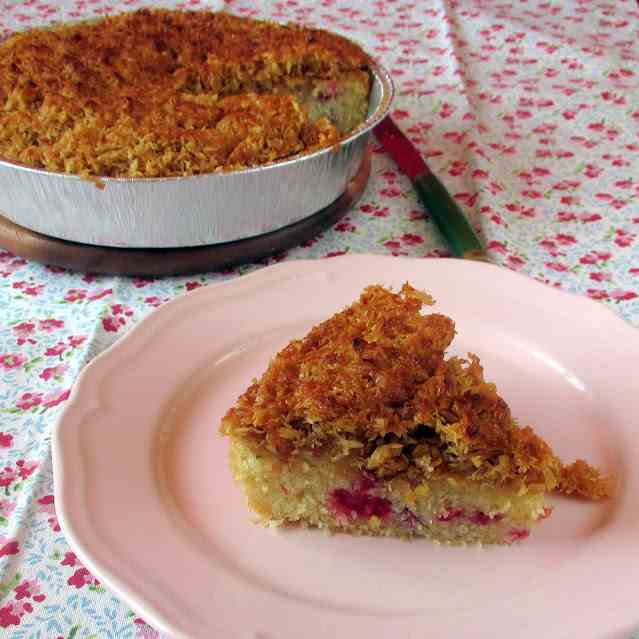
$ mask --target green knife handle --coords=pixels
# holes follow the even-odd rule
[[[414,186],[422,203],[430,215],[449,246],[454,256],[458,257],[490,261],[478,238],[458,205],[435,175],[431,173],[424,173],[414,178]]]

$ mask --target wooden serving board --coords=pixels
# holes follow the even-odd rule
[[[365,188],[370,174],[371,152],[369,148],[356,175],[350,182],[345,192],[334,202],[325,208],[295,223],[265,234],[240,240],[198,247],[153,249],[103,247],[77,243],[55,238],[32,231],[16,224],[0,215],[0,246],[26,259],[79,271],[115,275],[164,276],[208,272],[233,265],[255,261],[291,248],[315,236],[338,221],[359,199]]]

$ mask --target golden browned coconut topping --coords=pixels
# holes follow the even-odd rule
[[[398,294],[376,285],[366,288],[357,302],[311,330],[304,339],[293,341],[274,358],[262,378],[252,384],[223,419],[222,432],[244,434],[285,458],[300,452],[334,450],[336,455],[359,456],[361,467],[386,479],[400,476],[418,479],[430,475],[461,475],[480,481],[518,486],[523,490],[559,490],[592,498],[604,497],[609,491],[609,480],[582,460],[564,467],[548,445],[528,427],[520,427],[513,419],[505,401],[498,394],[494,384],[486,382],[477,356],[445,358],[445,351],[455,335],[454,322],[443,314],[420,314],[423,304],[432,304],[432,300],[406,283]]]
[[[185,175],[252,166],[335,144],[341,133],[324,117],[312,121],[297,99],[286,94],[320,88],[344,73],[363,73],[369,60],[359,47],[343,38],[321,30],[281,25],[205,11],[191,12],[146,9],[96,21],[18,33],[0,45],[0,157],[53,171],[85,175],[141,177]]]

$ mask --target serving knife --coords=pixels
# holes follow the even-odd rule
[[[479,239],[457,203],[440,180],[431,171],[420,153],[389,116],[374,128],[375,136],[385,150],[393,159],[402,171],[411,181],[423,206],[428,212],[447,243],[453,255],[457,257],[491,262]]]

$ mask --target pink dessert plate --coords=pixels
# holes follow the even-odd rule
[[[63,531],[80,560],[108,587],[154,627],[172,637],[206,639],[435,638],[494,639],[626,639],[639,622],[639,438],[635,432],[639,409],[636,370],[639,354],[639,333],[601,304],[559,291],[494,265],[458,260],[350,256],[326,260],[289,262],[191,292],[159,308],[83,370],[53,436],[56,507]],[[531,423],[565,460],[583,457],[617,475],[617,495],[601,504],[553,497],[554,512],[527,540],[505,547],[444,547],[429,542],[330,535],[311,530],[268,530],[254,524],[228,468],[226,441],[216,432],[221,417],[281,347],[356,299],[365,285],[377,283],[399,287],[406,281],[433,294],[437,311],[455,318],[458,333],[451,353],[476,353],[522,423]]]

